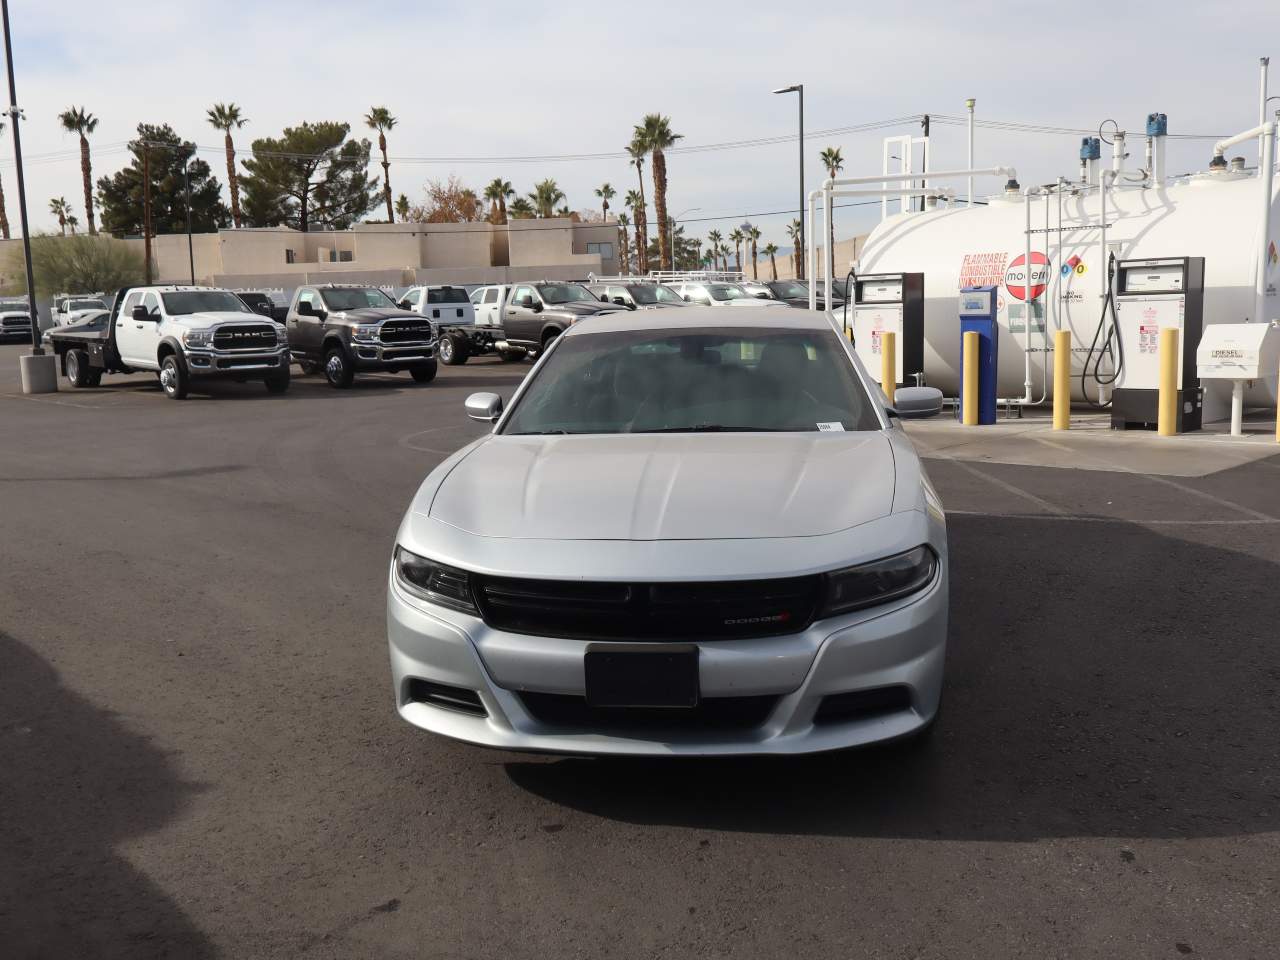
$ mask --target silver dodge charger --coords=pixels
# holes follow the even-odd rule
[[[493,431],[444,460],[423,482],[400,526],[388,578],[388,635],[396,704],[403,719],[429,731],[490,747],[578,754],[655,755],[799,754],[919,736],[931,727],[940,706],[948,617],[948,564],[944,509],[898,419],[938,413],[942,395],[925,388],[899,389],[894,409],[825,315],[779,307],[738,313],[702,307],[584,319],[553,342],[506,406],[497,394],[475,393],[465,401],[470,417],[494,423]]]

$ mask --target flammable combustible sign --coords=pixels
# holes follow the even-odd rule
[[[1139,327],[1139,352],[1145,354],[1157,354],[1159,346],[1159,328],[1158,324],[1141,323]]]

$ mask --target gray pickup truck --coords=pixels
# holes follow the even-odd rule
[[[437,335],[430,320],[401,308],[378,287],[329,284],[298,287],[285,318],[291,354],[305,374],[322,370],[329,383],[336,388],[349,388],[357,372],[409,372],[415,381],[427,384],[437,375]]]

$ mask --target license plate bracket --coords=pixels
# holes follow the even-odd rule
[[[636,644],[592,643],[587,645],[584,657],[585,690],[588,706],[597,707],[690,709],[696,707],[699,701],[698,648],[696,644]]]

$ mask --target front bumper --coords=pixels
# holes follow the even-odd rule
[[[365,341],[353,340],[350,345],[351,356],[357,369],[363,370],[393,368],[399,369],[434,359],[436,355],[437,340],[421,342],[384,344],[380,341]]]
[[[232,377],[246,375],[265,375],[287,367],[289,362],[289,349],[287,344],[281,344],[271,351],[230,351],[184,347],[184,356],[188,372],[193,376],[221,376]]]
[[[679,722],[656,730],[540,720],[522,694],[551,694],[566,698],[582,698],[584,641],[511,634],[489,628],[481,620],[422,602],[399,589],[392,570],[388,591],[388,637],[397,708],[403,719],[426,730],[476,744],[506,749],[579,754],[608,754],[641,756],[799,754],[845,748],[907,736],[928,724],[936,713],[942,690],[948,611],[947,565],[944,558],[933,582],[921,592],[896,602],[815,623],[804,632],[789,636],[699,643],[699,679],[704,703],[719,698],[771,698],[764,720],[729,729]],[[889,709],[832,720],[817,720],[818,708],[828,696],[888,688],[903,692],[906,698]],[[479,716],[414,699],[410,682],[417,679],[475,692],[487,716]]]

